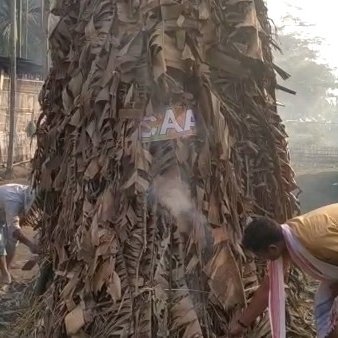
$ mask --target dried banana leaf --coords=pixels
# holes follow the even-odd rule
[[[61,337],[69,335],[80,337],[220,337],[227,335],[229,322],[235,311],[249,300],[258,281],[255,263],[247,260],[239,245],[243,227],[249,215],[266,214],[283,221],[297,212],[297,204],[292,192],[295,187],[293,173],[290,167],[285,130],[276,111],[275,90],[277,86],[271,52],[271,30],[263,0],[176,1],[54,0],[52,13],[60,18],[49,39],[52,66],[41,95],[42,114],[37,129],[38,148],[33,161],[33,182],[44,195],[44,202],[40,204],[40,231],[46,254],[53,263],[54,276],[50,287],[42,299],[46,306],[38,319],[42,337]],[[140,132],[143,119],[175,107],[179,109],[192,109],[196,120],[196,135],[186,138],[168,139],[156,142],[142,142]],[[265,320],[257,325],[254,337],[265,337],[270,333]],[[290,321],[292,334],[302,330],[300,311]]]

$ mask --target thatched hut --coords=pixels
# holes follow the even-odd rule
[[[263,0],[173,1],[56,0],[51,11],[58,17],[49,41],[52,65],[41,96],[42,114],[38,124],[38,147],[33,163],[33,180],[45,197],[41,233],[45,251],[52,263],[54,274],[52,283],[42,299],[46,305],[40,321],[44,337],[221,337],[226,335],[229,321],[234,312],[247,302],[258,282],[256,263],[245,256],[240,247],[242,230],[248,217],[254,214],[265,214],[282,221],[296,212],[296,201],[291,192],[296,187],[289,163],[285,130],[277,113],[275,96],[276,80],[271,51],[271,30]],[[270,329],[264,320],[255,327],[252,337],[265,336]],[[299,327],[300,319],[294,315],[293,325]]]

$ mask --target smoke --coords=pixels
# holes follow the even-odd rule
[[[150,195],[158,201],[160,205],[169,210],[172,215],[176,218],[179,231],[188,235],[191,236],[192,240],[202,249],[212,246],[212,241],[210,232],[208,229],[208,223],[206,217],[198,210],[193,202],[190,189],[188,185],[177,177],[171,177],[167,175],[155,177],[151,188]]]
[[[191,200],[190,190],[187,184],[175,178],[170,178],[166,176],[158,176],[153,183],[151,192],[161,204],[167,208],[176,219],[183,214],[191,213],[195,208]]]

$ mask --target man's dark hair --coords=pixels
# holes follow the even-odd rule
[[[278,223],[271,219],[266,217],[260,217],[255,219],[249,224],[245,230],[243,235],[242,244],[244,248],[253,252],[259,252],[263,251],[269,247],[269,245],[274,244],[283,240],[283,235],[281,226]]]

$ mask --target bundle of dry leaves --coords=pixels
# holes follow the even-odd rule
[[[53,263],[54,276],[52,284],[42,300],[47,304],[39,320],[42,337],[221,337],[226,335],[229,321],[235,310],[244,305],[258,284],[255,262],[246,260],[239,244],[243,227],[249,215],[266,214],[282,221],[296,212],[296,200],[291,193],[295,187],[292,171],[290,167],[284,128],[276,111],[275,89],[277,85],[274,70],[285,76],[283,72],[273,65],[270,47],[272,43],[271,30],[263,0],[186,0],[182,1],[166,0],[55,0],[52,10],[56,18],[50,40],[52,66],[41,96],[42,114],[37,125],[38,147],[33,163],[33,181],[44,194],[42,226],[42,242]],[[141,138],[141,127],[145,119],[169,110],[193,111],[195,134],[185,137],[169,137],[149,142]],[[307,337],[301,317],[295,312],[292,317],[292,326],[296,337]],[[252,332],[252,337],[263,337],[269,333],[267,322],[263,319]],[[167,122],[177,131],[183,130],[171,116]]]

